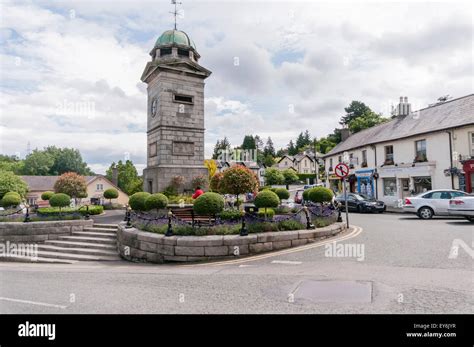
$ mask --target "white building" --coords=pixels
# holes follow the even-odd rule
[[[472,192],[474,184],[474,94],[439,103],[412,113],[407,98],[403,98],[397,108],[397,115],[393,120],[351,135],[324,156],[326,176],[326,186],[341,192],[341,181],[334,173],[334,166],[343,161],[345,153],[350,166],[349,187],[351,191],[372,195],[393,207],[398,207],[404,197],[431,189],[451,188]]]

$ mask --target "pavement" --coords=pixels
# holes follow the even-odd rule
[[[325,246],[306,248],[219,263],[184,265],[163,265],[141,264],[120,261],[103,263],[95,262],[83,262],[67,265],[0,263],[0,313],[278,313],[473,313],[473,224],[462,219],[440,218],[425,221],[409,215],[387,214],[350,214],[350,222],[354,227],[345,234],[338,236],[344,240],[336,243],[344,252]],[[457,252],[453,252],[453,246],[457,246]]]
[[[104,224],[117,224],[124,220],[125,214],[125,210],[123,209],[119,209],[121,210],[105,210],[103,214],[91,216],[91,219],[93,219],[95,223]]]

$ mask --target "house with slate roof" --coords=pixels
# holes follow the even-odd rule
[[[474,185],[474,94],[438,103],[413,112],[407,98],[401,98],[395,114],[392,120],[351,135],[323,156],[326,174],[326,187],[341,192],[341,181],[334,173],[335,166],[341,162],[346,162],[351,167],[348,179],[350,191],[371,195],[393,207],[398,207],[406,196],[433,189],[457,189],[473,193]]]

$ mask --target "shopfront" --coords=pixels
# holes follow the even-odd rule
[[[341,179],[336,175],[332,174],[331,173],[328,177],[329,187],[332,191],[338,193],[342,193],[343,188]]]
[[[372,197],[375,196],[374,185],[374,180],[373,176],[374,174],[374,170],[372,169],[369,169],[365,170],[361,170],[355,171],[355,175],[357,179],[357,193],[367,195]]]
[[[461,187],[461,182],[465,183],[464,184],[464,190],[469,193],[474,193],[474,160],[468,160],[463,162],[463,166],[464,176],[462,179],[460,175],[460,189],[463,189],[462,185]]]

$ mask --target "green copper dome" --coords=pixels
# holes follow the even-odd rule
[[[193,42],[185,32],[177,30],[167,30],[158,38],[155,44],[155,47],[157,47],[165,45],[175,44],[192,47],[192,48],[196,49],[194,42]]]

